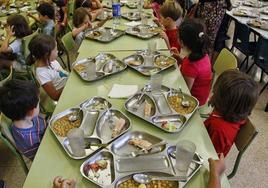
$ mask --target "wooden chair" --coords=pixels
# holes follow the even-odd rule
[[[5,116],[1,112],[0,117],[0,139],[3,141],[4,145],[5,145],[9,148],[19,161],[21,165],[22,166],[25,173],[27,175],[29,170],[23,157],[19,151],[18,151],[16,147],[15,142],[12,135],[11,130],[12,121]]]
[[[229,179],[230,179],[235,176],[236,173],[240,163],[242,156],[248,147],[252,142],[258,133],[258,132],[252,123],[248,118],[244,126],[241,127],[235,141],[235,144],[239,152],[236,159],[232,172],[227,176],[228,178]]]

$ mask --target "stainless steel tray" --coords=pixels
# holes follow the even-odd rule
[[[0,17],[9,16],[7,15],[15,14],[19,12],[16,8],[11,8],[8,10],[1,10],[0,15]]]
[[[114,56],[114,55],[106,53],[99,53],[98,55],[93,58],[89,58],[83,59],[75,62],[74,61],[73,68],[78,75],[79,75],[82,80],[87,81],[89,82],[98,80],[111,75],[121,72],[127,68],[127,65],[126,65],[121,61]],[[96,75],[94,76],[89,75],[86,67],[87,67],[89,63],[95,63],[96,65]]]
[[[126,5],[128,8],[133,9],[137,9],[138,7],[139,2],[137,1],[133,2],[127,2]]]
[[[145,89],[144,96],[142,92],[139,92],[127,99],[124,106],[127,111],[133,114],[150,123],[166,132],[173,133],[177,133],[181,131],[186,125],[188,121],[192,116],[198,107],[199,103],[197,99],[187,94],[175,89],[172,88],[168,91],[152,92]],[[182,96],[190,103],[190,107],[183,107],[181,103]],[[151,105],[151,111],[150,115],[145,115],[145,107],[146,103]]]
[[[131,126],[130,123],[130,119],[120,111],[116,109],[113,109],[111,104],[106,99],[99,97],[94,97],[87,100],[77,106],[73,108],[68,109],[56,115],[52,116],[49,122],[49,126],[52,131],[66,152],[71,158],[76,159],[82,159],[90,155],[101,148],[97,146],[90,146],[89,142],[90,143],[99,144],[107,144],[113,141],[118,138],[123,134],[130,130]],[[70,123],[68,120],[68,115],[72,115],[76,111],[80,111],[79,118],[80,122],[77,127],[80,127],[84,131],[86,147],[85,149],[86,155],[81,157],[74,156],[70,147],[69,142],[66,136],[67,132],[72,128],[65,126],[61,129],[65,129],[65,134],[61,134],[57,128],[56,123],[63,127],[63,122],[57,122],[58,120],[64,118],[62,117],[67,117],[67,124]],[[125,120],[124,128],[119,134],[112,138],[112,131],[114,128],[116,122],[121,118]]]
[[[87,32],[86,34],[86,38],[89,39],[105,43],[108,43],[120,37],[125,34],[125,32],[121,30],[109,28],[107,27],[102,27],[100,28],[94,29]]]
[[[157,73],[161,72],[173,66],[177,63],[176,59],[170,56],[165,55],[157,52],[153,55],[153,62],[145,62],[146,56],[148,56],[149,55],[147,51],[141,51],[129,56],[124,58],[123,61],[124,63],[133,69],[145,76],[150,76]],[[136,61],[136,65],[135,63]]]
[[[159,34],[160,29],[156,27],[149,25],[140,25],[136,26],[127,28],[125,32],[130,35],[137,37],[141,39],[149,39]]]
[[[122,13],[122,14],[121,16],[126,19],[132,21],[136,21],[141,20],[141,15],[139,11],[134,11],[130,12]],[[150,14],[147,13],[146,16],[148,18],[150,18]]]
[[[156,152],[149,152],[142,155],[136,157],[126,156],[122,155],[122,153],[130,153],[134,151],[138,151],[138,149],[127,142],[131,139],[138,138],[146,140],[154,144],[162,141],[162,139],[149,134],[144,132],[136,131],[126,133],[107,147],[90,157],[81,165],[80,170],[82,176],[97,185],[101,187],[108,188],[118,188],[120,184],[131,180],[133,175],[137,173],[143,173],[160,176],[179,176],[179,172],[175,168],[175,159],[169,154],[175,151],[176,146],[166,145],[153,148]],[[186,181],[173,181],[176,183],[176,187],[180,188],[184,187],[187,183],[200,168],[203,164],[203,160],[196,152],[194,159],[190,165],[187,175]],[[108,164],[106,168],[101,169],[94,173],[90,165],[94,164],[97,160],[105,160]]]

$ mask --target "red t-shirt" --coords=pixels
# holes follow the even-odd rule
[[[170,45],[170,47],[174,47],[178,49],[179,52],[181,48],[179,42],[178,43],[178,38],[177,34],[178,30],[176,27],[176,29],[166,30],[165,32],[168,38]]]
[[[204,57],[199,60],[194,62],[190,62],[187,56],[182,61],[180,70],[183,76],[190,77],[195,79],[192,87],[190,91],[192,95],[198,99],[199,103],[200,106],[204,105],[206,102],[208,98],[210,91],[212,77],[211,66],[210,60],[208,55],[206,54]]]
[[[223,153],[225,157],[226,156],[231,148],[235,140],[239,130],[240,130],[240,127],[244,125],[246,121],[234,122],[236,123],[232,122],[225,121],[222,117],[218,115],[214,112],[210,116],[204,123],[205,125],[212,142],[217,153]]]
[[[154,16],[159,20],[160,20],[160,9],[161,5],[156,2],[152,2],[154,3],[151,3],[151,5],[153,12]]]

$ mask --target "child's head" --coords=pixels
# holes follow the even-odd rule
[[[16,59],[16,55],[14,53],[6,52],[0,52],[0,70],[3,69],[9,68]]]
[[[86,23],[90,23],[90,16],[88,12],[85,8],[81,7],[77,9],[76,9],[73,16],[73,25],[77,28],[82,26],[82,25]]]
[[[161,16],[160,21],[162,25],[166,28],[166,27],[170,27],[173,24],[180,18],[182,14],[182,10],[179,4],[173,1],[167,1],[161,6],[160,10],[160,14]]]
[[[32,118],[38,115],[39,113],[39,93],[38,89],[32,81],[18,80],[14,79],[7,82],[1,87],[0,88],[0,111],[4,113],[7,117],[13,120],[22,120],[28,117]]]
[[[246,74],[241,72],[238,70],[227,70],[220,75],[217,80],[213,88],[213,95],[210,101],[216,112],[218,112],[226,121],[233,122],[237,122],[246,119],[250,114],[257,101],[258,95],[257,85],[255,81],[251,77]]]
[[[155,2],[160,5],[164,5],[162,4],[166,1],[164,0],[154,0],[151,2]]]
[[[12,27],[13,25],[13,32],[14,32],[16,37],[18,38],[22,38],[30,34],[31,34],[31,30],[24,16],[17,14],[12,14],[14,15],[10,15],[7,19],[7,25],[11,26]]]
[[[195,19],[190,19],[183,21],[179,28],[179,40],[182,47],[187,49],[190,53],[188,57],[190,61],[196,61],[204,57],[208,52],[208,44],[209,40],[205,30],[205,27],[201,20]]]
[[[42,61],[46,63],[48,65],[57,58],[58,54],[58,52],[56,42],[54,38],[48,35],[40,34],[36,36],[29,42],[28,48],[30,52],[30,54],[27,60],[30,65],[34,63],[36,61]]]
[[[37,8],[38,14],[39,14],[39,18],[41,22],[47,22],[49,20],[54,20],[55,16],[55,11],[53,5],[52,5],[48,3],[44,3],[40,4]]]
[[[76,9],[80,7],[91,8],[92,7],[92,3],[91,0],[76,0],[75,3],[75,7]]]

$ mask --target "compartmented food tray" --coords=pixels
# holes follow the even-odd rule
[[[179,132],[183,129],[198,107],[199,103],[197,99],[189,95],[178,90],[172,88],[168,88],[168,90],[155,91],[151,91],[147,84],[143,90],[137,93],[126,100],[125,104],[125,108],[127,111],[161,129],[166,132],[175,133]]]
[[[161,72],[171,67],[177,63],[176,59],[170,56],[156,52],[152,55],[150,55],[148,51],[141,51],[127,57],[123,59],[123,62],[130,67],[145,76],[150,76],[157,73]],[[145,56],[153,56],[151,60],[153,61],[151,62],[145,62],[149,60],[148,59],[146,60],[147,57]]]
[[[249,20],[247,23],[249,26],[261,29],[266,30],[268,31],[268,21],[266,21],[255,19],[251,19],[253,20]]]
[[[237,9],[232,12],[232,13],[234,16],[245,17],[247,17],[254,18],[259,17],[251,11],[246,9]]]
[[[128,20],[132,21],[136,21],[141,20],[141,14],[139,11],[134,11],[130,12],[122,13],[122,17]],[[145,14],[147,18],[150,18],[150,14],[148,13],[141,13],[144,14]]]
[[[137,25],[139,26],[130,27],[126,29],[126,33],[133,36],[137,37],[141,39],[149,39],[157,35],[161,32],[161,28],[156,27],[149,25]]]
[[[89,39],[105,43],[108,43],[120,37],[125,34],[125,32],[121,30],[109,28],[107,27],[102,27],[100,28],[94,29],[87,32],[86,34],[86,38]]]
[[[100,187],[109,188],[119,188],[130,187],[137,188],[140,184],[134,181],[132,177],[134,174],[141,173],[163,177],[170,176],[178,176],[178,179],[174,181],[160,180],[151,182],[152,186],[157,185],[161,185],[161,187],[176,188],[183,188],[187,183],[201,167],[203,164],[203,159],[196,153],[192,162],[191,163],[187,173],[187,176],[182,179],[180,178],[180,174],[175,168],[175,159],[172,154],[176,151],[176,146],[172,146],[166,144],[146,150],[146,148],[163,141],[162,139],[144,132],[138,131],[134,132],[129,132],[120,137],[107,147],[102,149],[92,156],[90,157],[81,165],[80,170],[82,176]],[[132,152],[139,152],[140,156],[133,156]]]
[[[139,2],[137,1],[133,2],[127,2],[126,5],[128,8],[133,9],[137,9],[138,7]]]
[[[103,20],[107,20],[108,18],[112,18],[112,10],[107,9],[103,9],[102,13],[96,17],[98,18],[96,19],[103,21]]]
[[[94,97],[85,101],[79,105],[73,108],[68,109],[52,117],[48,125],[66,152],[71,158],[76,159],[81,159],[86,157],[90,155],[102,147],[101,144],[107,144],[113,141],[120,136],[128,131],[131,127],[130,123],[130,119],[120,111],[111,107],[113,106],[106,99],[99,97]],[[84,131],[85,139],[85,156],[78,157],[74,155],[70,147],[69,142],[67,136],[68,131],[73,128],[80,128]],[[78,115],[78,119],[74,121],[70,121],[70,116],[74,115]]]
[[[89,82],[98,80],[111,75],[121,72],[127,68],[127,64],[126,66],[121,60],[117,59],[114,55],[107,53],[99,53],[98,55],[93,58],[88,58],[77,61],[73,64],[73,68],[78,75],[79,75],[82,80],[87,81]],[[89,70],[86,68],[92,63],[94,63],[96,67],[96,74],[94,75],[90,75]]]

